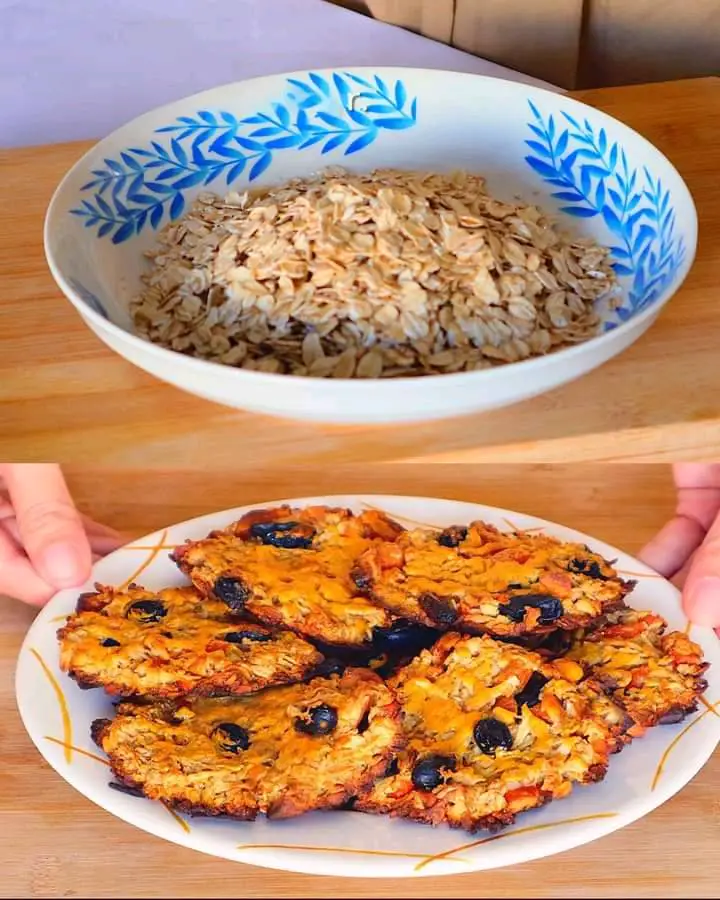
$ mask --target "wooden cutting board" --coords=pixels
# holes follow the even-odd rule
[[[146,375],[106,348],[86,327],[56,287],[44,263],[41,220],[55,184],[90,144],[78,143],[0,152],[0,279],[0,459],[55,460],[159,468],[168,463],[194,465],[253,462],[337,464],[341,462],[415,459],[439,461],[540,461],[708,459],[718,456],[720,437],[720,78],[589,91],[575,95],[624,121],[655,143],[675,163],[694,195],[700,215],[700,243],[696,263],[685,285],[668,305],[651,331],[621,356],[578,381],[541,397],[496,412],[426,425],[394,427],[336,427],[292,423],[229,410],[185,394]]]
[[[16,655],[34,613],[31,608],[0,598],[0,866],[0,897],[49,898],[75,897],[180,898],[441,898],[556,898],[717,898],[720,884],[720,755],[716,754],[684,789],[650,815],[598,841],[550,858],[491,872],[410,880],[322,878],[262,869],[209,857],[158,839],[114,818],[75,791],[41,759],[22,727],[14,702],[13,673]],[[70,488],[82,511],[136,538],[169,524],[228,507],[277,499],[331,493],[388,493],[438,496],[510,508],[558,521],[634,553],[664,524],[674,505],[669,468],[663,465],[551,466],[497,466],[381,465],[279,470],[275,465],[254,473],[250,481],[234,466],[189,472],[170,462],[165,472],[96,471],[84,465],[66,468]]]

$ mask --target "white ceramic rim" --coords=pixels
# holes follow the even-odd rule
[[[43,233],[44,251],[51,273],[65,295],[83,317],[93,322],[101,332],[105,331],[168,364],[181,360],[190,371],[223,373],[224,378],[240,379],[244,387],[282,385],[291,382],[303,385],[314,382],[322,384],[324,392],[337,399],[352,399],[352,395],[387,394],[387,390],[399,390],[418,384],[418,377],[401,377],[390,379],[328,379],[311,376],[284,375],[242,369],[185,355],[162,347],[125,330],[101,315],[83,301],[62,273],[50,250],[50,232],[52,220],[65,211],[60,209],[60,197],[66,183],[104,143],[119,135],[125,129],[137,125],[179,102],[197,101],[214,92],[280,78],[301,77],[307,70],[297,71],[227,83],[165,104],[139,116],[117,129],[90,148],[68,171],[54,192],[45,217]],[[653,154],[657,154],[678,178],[678,192],[684,191],[692,219],[692,232],[688,237],[685,275],[672,290],[667,289],[647,308],[612,329],[579,344],[559,349],[548,355],[523,360],[494,368],[461,373],[422,376],[425,378],[442,378],[449,389],[461,383],[470,385],[474,381],[478,389],[502,381],[507,366],[531,379],[533,372],[546,365],[572,359],[582,354],[589,345],[600,348],[612,343],[619,336],[655,317],[672,297],[680,290],[692,267],[696,253],[698,224],[696,207],[692,195],[683,178],[669,159],[649,141],[624,123],[580,101],[539,87],[488,76],[418,67],[378,67],[384,72],[393,73],[399,78],[403,72],[413,71],[452,74],[461,79],[480,80],[489,84],[501,82],[505,89],[533,97],[546,95],[581,110],[588,110],[601,121],[626,130]],[[373,73],[379,68],[365,66],[354,69],[358,74]],[[321,75],[337,69],[317,69]]]

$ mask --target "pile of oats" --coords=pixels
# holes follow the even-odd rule
[[[487,193],[483,177],[463,172],[448,174],[387,170],[358,175],[330,168],[319,175],[253,194],[201,195],[188,214],[162,231],[142,293],[131,305],[137,333],[151,341],[183,353],[247,369],[296,375],[369,378],[435,374],[482,369],[539,355],[592,338],[600,326],[593,301],[614,293],[616,281],[607,249],[587,240],[564,236],[537,207],[497,201]]]

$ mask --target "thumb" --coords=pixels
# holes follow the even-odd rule
[[[688,618],[696,624],[716,628],[720,626],[720,516],[718,516],[711,526],[704,540],[696,552],[688,573],[683,592],[683,605]]]
[[[14,508],[22,545],[34,568],[45,581],[58,589],[77,586],[87,579],[91,570],[91,552],[80,515],[74,505],[59,466],[51,464],[18,464],[5,467],[4,473],[9,495]]]

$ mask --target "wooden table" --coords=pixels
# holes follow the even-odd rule
[[[574,383],[505,410],[427,425],[395,427],[330,427],[292,423],[232,411],[185,394],[152,378],[110,351],[89,331],[56,287],[44,263],[41,241],[42,215],[54,186],[87,145],[76,144],[11,151],[0,154],[3,188],[0,194],[0,275],[3,287],[0,315],[0,459],[79,461],[161,468],[171,458],[174,465],[241,463],[259,460],[293,464],[413,459],[445,461],[547,461],[711,459],[720,447],[720,184],[717,171],[720,140],[720,78],[672,83],[588,91],[577,96],[627,122],[655,143],[679,168],[699,204],[701,245],[690,277],[648,334],[619,358]]]
[[[406,882],[312,877],[256,868],[215,859],[156,839],[110,816],[76,792],[45,764],[22,729],[14,703],[12,676],[16,653],[33,616],[33,610],[0,598],[0,873],[0,897],[249,897],[389,897],[580,898],[720,897],[720,755],[716,755],[686,788],[648,817],[599,841],[552,858],[500,871]],[[666,466],[522,466],[434,466],[354,465],[329,471],[320,469],[260,470],[246,481],[234,466],[199,474],[175,468],[164,473],[67,469],[73,491],[82,510],[136,537],[178,520],[234,505],[331,491],[424,494],[500,505],[560,521],[634,552],[661,526],[674,504],[669,471]]]

